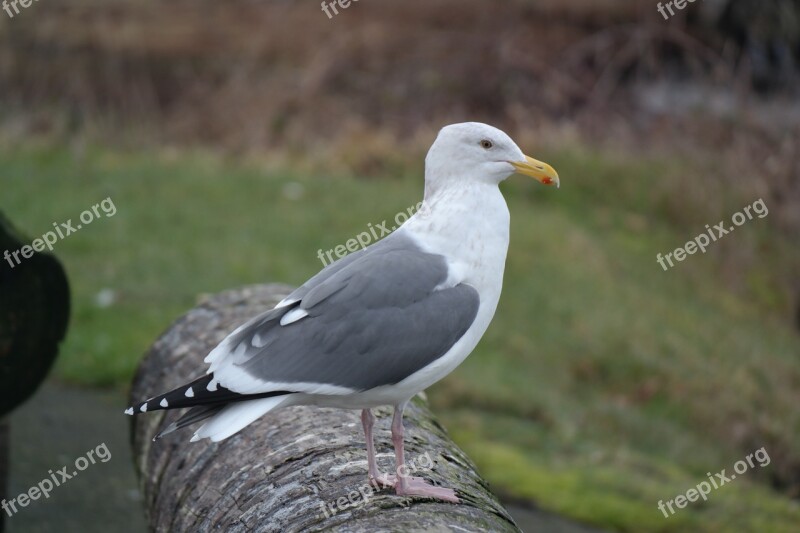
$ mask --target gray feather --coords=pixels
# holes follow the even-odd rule
[[[467,284],[436,290],[448,277],[448,268],[444,256],[424,252],[407,237],[396,234],[365,250],[351,255],[329,266],[288,297],[299,301],[280,309],[272,310],[257,318],[235,336],[230,351],[237,356],[233,363],[260,380],[286,383],[299,382],[328,384],[363,390],[399,382],[444,355],[470,327],[477,313],[480,301],[476,290]],[[279,326],[281,316],[298,307],[307,311],[308,316],[285,326]]]

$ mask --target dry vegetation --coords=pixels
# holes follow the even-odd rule
[[[471,119],[492,122],[537,145],[584,142],[630,154],[659,153],[690,161],[694,172],[677,174],[665,185],[660,204],[674,223],[690,228],[727,216],[756,196],[770,204],[770,223],[784,233],[800,232],[800,108],[797,104],[800,12],[792,2],[705,2],[665,22],[649,2],[524,0],[493,3],[490,11],[478,0],[403,1],[367,0],[329,20],[314,2],[116,1],[53,1],[12,20],[0,20],[0,116],[7,138],[43,134],[76,137],[76,133],[117,141],[163,145],[203,144],[238,153],[271,153],[368,175],[400,172],[407,164],[395,146],[404,142],[406,151],[421,152],[434,127],[447,122]],[[782,314],[800,321],[800,289],[794,260],[776,264],[777,290],[784,292]],[[725,277],[738,287],[750,253],[732,249]]]
[[[489,12],[479,0],[441,0],[436,2],[372,0],[329,21],[314,3],[282,2],[152,2],[77,0],[52,4],[25,17],[0,22],[3,47],[0,74],[4,102],[31,111],[46,105],[37,127],[78,127],[88,121],[154,122],[161,132],[160,140],[207,141],[237,148],[261,149],[273,143],[307,143],[310,137],[325,138],[341,133],[342,124],[358,123],[403,134],[428,124],[465,116],[504,121],[509,128],[524,129],[544,120],[574,119],[603,110],[634,112],[623,86],[635,81],[692,77],[747,87],[768,76],[774,80],[769,89],[786,87],[794,71],[784,65],[750,61],[737,26],[715,13],[701,18],[701,10],[687,11],[694,20],[677,18],[667,25],[648,3],[516,0],[494,4]],[[67,110],[68,125],[53,125],[51,105]],[[783,39],[788,54],[799,42]],[[762,49],[772,43],[770,35],[760,37]]]

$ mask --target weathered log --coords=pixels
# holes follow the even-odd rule
[[[427,408],[423,397],[416,397],[405,411],[406,459],[420,470],[413,474],[458,491],[462,504],[396,496],[392,489],[373,492],[367,485],[366,450],[358,412],[325,408],[293,407],[269,413],[240,433],[220,443],[189,443],[190,431],[184,429],[155,442],[151,441],[158,429],[181,414],[161,411],[132,418],[132,444],[149,525],[154,531],[311,531],[333,529],[344,531],[518,531],[516,525],[476,471],[475,465],[449,438]],[[131,403],[180,385],[202,373],[204,356],[232,329],[260,311],[272,307],[290,291],[289,286],[265,285],[224,292],[208,298],[172,325],[154,344],[137,371],[131,392]],[[382,408],[374,411],[378,419],[375,434],[379,465],[384,472],[393,472],[394,460],[389,433],[390,409]]]

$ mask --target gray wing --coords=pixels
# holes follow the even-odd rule
[[[479,297],[475,288],[465,284],[436,290],[447,279],[448,267],[443,256],[424,252],[405,235],[395,235],[329,266],[287,298],[290,304],[261,315],[227,338],[209,357],[215,375],[224,386],[236,391],[253,393],[252,387],[236,387],[249,377],[262,382],[288,384],[326,384],[359,391],[399,382],[444,355],[471,326],[478,311]],[[290,313],[304,313],[308,315],[282,327],[280,320]]]

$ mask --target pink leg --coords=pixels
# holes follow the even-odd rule
[[[365,435],[368,457],[368,464],[369,480],[371,484],[380,489],[380,483],[384,486],[393,486],[393,482],[389,480],[387,475],[379,472],[377,467],[372,429],[374,425],[375,418],[369,409],[363,409],[361,415],[361,420]]]
[[[455,503],[460,501],[453,490],[431,485],[421,478],[407,476],[404,455],[404,442],[403,411],[407,402],[395,406],[394,414],[391,428],[397,466],[397,471],[395,490],[398,495],[427,497]]]

